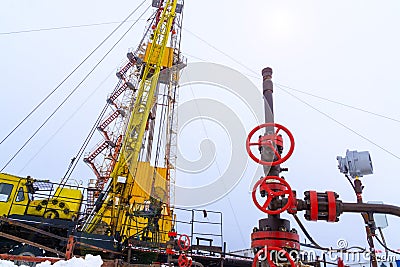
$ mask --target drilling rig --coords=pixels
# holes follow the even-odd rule
[[[48,251],[53,255],[66,255],[60,251],[69,246],[68,236],[72,237],[75,252],[100,251],[117,254],[131,246],[158,247],[170,240],[169,234],[174,228],[174,215],[172,207],[174,199],[173,188],[175,181],[177,118],[178,84],[180,72],[186,65],[186,61],[180,52],[183,0],[155,0],[151,2],[154,10],[139,45],[127,53],[127,58],[116,74],[119,81],[107,99],[107,103],[95,126],[102,138],[95,148],[82,159],[93,171],[97,178],[91,179],[87,188],[68,185],[68,177],[64,177],[58,186],[48,181],[2,174],[0,187],[2,199],[0,204],[3,226],[1,235],[4,238],[2,252],[20,253],[21,244],[29,252],[34,246]],[[41,238],[26,233],[33,230],[32,225],[41,228]],[[56,239],[46,245],[46,240],[51,236]],[[61,241],[53,235],[62,235]]]
[[[106,101],[106,105],[93,128],[101,135],[101,139],[93,149],[84,156],[83,160],[93,171],[95,178],[90,180],[87,187],[71,184],[69,178],[79,157],[72,159],[66,174],[59,184],[30,177],[21,177],[0,173],[0,251],[0,258],[28,264],[47,260],[54,262],[74,256],[84,256],[88,254],[100,255],[106,266],[134,266],[162,262],[181,267],[201,266],[249,266],[252,262],[247,258],[226,258],[222,235],[222,212],[180,209],[190,214],[185,221],[177,220],[174,211],[179,210],[174,205],[174,191],[177,143],[177,106],[179,95],[178,84],[181,70],[186,66],[186,60],[182,55],[180,49],[182,22],[183,0],[152,0],[153,11],[144,34],[137,48],[129,51],[124,62],[116,73],[118,82]],[[218,234],[194,232],[195,223],[217,227]],[[178,231],[178,223],[188,225],[191,232]],[[197,213],[203,214],[202,220],[197,218]],[[83,145],[93,136],[92,131]],[[219,220],[212,221],[212,214]],[[219,239],[219,244],[215,244],[215,239]]]
[[[102,234],[110,234],[120,240],[132,239],[157,243],[166,241],[168,232],[172,230],[172,217],[170,191],[170,184],[174,179],[176,136],[176,116],[177,90],[180,70],[185,66],[180,50],[180,16],[184,4],[171,1],[153,1],[153,6],[158,9],[137,50],[127,54],[128,60],[116,74],[120,81],[107,101],[111,107],[111,111],[97,128],[103,135],[104,139],[84,160],[93,170],[97,178],[92,184],[88,207],[90,214],[82,227],[82,232]],[[161,151],[161,147],[165,147],[165,151]]]

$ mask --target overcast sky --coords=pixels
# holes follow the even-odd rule
[[[185,2],[182,50],[190,62],[205,61],[229,66],[245,75],[261,90],[260,72],[263,67],[270,66],[274,69],[273,82],[400,120],[398,75],[400,58],[399,48],[400,2],[396,1],[271,1],[262,0],[240,1],[218,1],[205,0]],[[2,138],[118,25],[112,24],[37,32],[5,34],[18,31],[109,22],[120,22],[138,5],[140,1],[86,1],[4,0],[0,5],[0,59],[1,117],[0,138]],[[363,178],[365,200],[379,200],[400,206],[398,182],[398,167],[400,162],[399,121],[389,120],[315,98],[294,91],[288,90],[316,109],[313,109],[276,87],[274,88],[276,122],[283,124],[291,130],[296,140],[295,152],[285,165],[291,169],[285,176],[301,198],[304,191],[314,189],[322,192],[329,190],[339,193],[341,199],[348,202],[356,201],[352,189],[337,169],[336,156],[344,156],[346,149],[371,151],[375,174]],[[10,173],[58,181],[63,175],[71,159],[78,150],[117,80],[114,73],[124,59],[128,49],[137,45],[143,33],[145,21],[141,20],[82,86],[66,105],[4,171]],[[248,189],[253,178],[244,179],[224,198],[206,207],[224,211],[224,237],[230,250],[249,247],[251,230],[264,215],[254,207]],[[128,24],[97,53],[22,127],[1,145],[0,164],[4,165],[32,132],[98,61],[130,25]],[[343,214],[339,223],[306,222],[306,226],[314,238],[323,246],[335,246],[339,238],[345,238],[350,245],[367,246],[361,215]],[[391,248],[400,248],[399,219],[389,216],[389,227],[385,229],[386,239]],[[82,163],[73,178],[84,181],[93,176],[89,168]],[[216,149],[216,160],[223,170],[227,155]],[[358,135],[315,110],[325,113],[355,131]],[[194,87],[193,94],[182,93],[183,99],[202,94]],[[55,137],[51,138],[60,126],[64,126]],[[201,133],[197,142],[209,134]],[[247,133],[254,126],[245,125]],[[182,148],[194,144],[181,144]],[[293,221],[292,226],[298,228]]]

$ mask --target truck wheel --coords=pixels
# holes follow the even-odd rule
[[[43,214],[43,216],[44,218],[55,219],[59,218],[59,215],[57,211],[53,210],[49,210],[47,211]]]
[[[23,244],[15,246],[13,249],[10,250],[10,254],[15,255],[24,256],[39,257],[43,257],[45,254],[43,250],[33,246],[24,244]],[[16,260],[15,259],[14,264],[19,266],[22,265],[33,267],[36,266],[36,262],[22,261]]]

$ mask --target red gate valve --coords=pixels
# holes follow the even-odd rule
[[[257,252],[253,260],[253,262],[252,267],[257,267],[257,262],[262,259],[260,257],[263,253],[264,255],[263,259],[265,259],[267,260],[270,267],[276,267],[276,265],[273,261],[273,257],[271,257],[271,251],[276,251],[278,254],[277,258],[281,258],[281,255],[285,256],[286,259],[290,262],[291,266],[291,267],[295,267],[295,263],[290,255],[287,251],[280,247],[264,247]]]
[[[190,247],[190,240],[188,236],[189,235],[183,234],[182,233],[179,237],[179,239],[177,241],[178,247],[183,251],[187,251]]]
[[[190,267],[192,265],[192,261],[191,257],[186,256],[186,254],[180,254],[179,258],[178,259],[178,263],[179,267]]]
[[[290,131],[285,127],[279,124],[273,123],[264,123],[254,128],[249,134],[246,140],[246,148],[247,152],[252,159],[256,162],[262,164],[262,165],[273,166],[280,164],[286,161],[292,154],[294,150],[294,138]],[[251,146],[256,146],[259,148],[265,146],[270,148],[274,153],[277,159],[278,160],[272,161],[264,161],[256,157],[251,150]],[[287,135],[290,141],[290,146],[288,151],[286,155],[282,156],[277,149],[277,146],[283,146],[283,137],[278,133],[282,130]],[[274,134],[264,135],[266,136],[260,136],[257,142],[252,142],[251,139],[255,133],[259,130],[263,128],[271,128],[272,126],[274,129]]]
[[[252,196],[253,201],[257,208],[266,213],[274,215],[279,214],[291,207],[294,199],[293,192],[289,184],[283,179],[277,176],[266,176],[258,181],[253,187]],[[274,210],[267,209],[272,200],[281,196],[286,196],[284,195],[288,195],[287,199],[287,203],[282,207],[278,209]],[[266,199],[263,205],[258,202],[257,197],[258,188],[266,191]],[[268,180],[277,180],[278,182],[272,182],[267,183]],[[274,191],[273,189],[278,190]]]

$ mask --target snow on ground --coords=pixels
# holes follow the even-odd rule
[[[37,264],[36,267],[50,267],[48,266],[55,267],[78,267],[76,266],[83,267],[99,267],[102,265],[103,261],[102,261],[100,256],[94,256],[89,254],[82,258],[78,258],[74,257],[68,261],[62,260],[55,263],[53,265],[48,261],[41,263]],[[0,267],[15,267],[14,263],[10,261],[0,260]],[[23,266],[25,265],[20,265]]]

